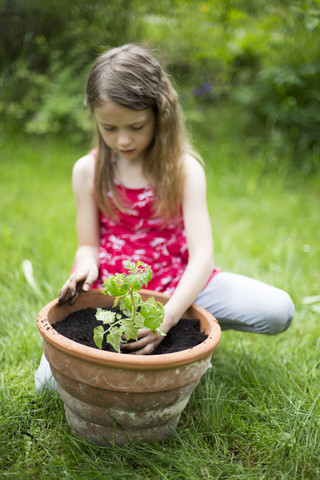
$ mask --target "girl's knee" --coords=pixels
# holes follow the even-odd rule
[[[292,321],[295,311],[294,304],[289,294],[279,289],[277,297],[272,304],[265,320],[266,322],[266,330],[264,333],[271,335],[279,334],[285,331],[290,325]]]

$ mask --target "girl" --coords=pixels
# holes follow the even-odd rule
[[[201,160],[194,154],[187,140],[177,95],[164,71],[157,61],[143,49],[133,44],[109,50],[97,59],[89,75],[86,92],[86,102],[94,116],[97,128],[97,148],[77,161],[73,170],[73,187],[77,210],[78,247],[73,272],[62,288],[59,299],[60,303],[75,302],[80,292],[101,286],[105,278],[123,270],[122,263],[123,259],[141,260],[153,266],[153,277],[147,288],[169,293],[171,297],[165,307],[165,316],[161,329],[166,333],[176,323],[187,308],[194,302],[204,307],[218,319],[222,328],[273,334],[279,333],[288,328],[294,313],[294,306],[288,294],[276,288],[251,279],[214,268],[212,234],[206,202],[206,182]],[[159,344],[163,337],[148,330],[139,330],[138,341],[123,345],[123,350],[137,354],[148,354]]]

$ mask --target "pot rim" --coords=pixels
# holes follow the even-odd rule
[[[198,345],[189,349],[173,353],[154,355],[146,355],[124,354],[113,352],[108,352],[83,345],[62,335],[55,330],[50,323],[48,317],[53,310],[62,308],[58,304],[58,299],[55,299],[43,307],[40,311],[37,318],[37,323],[38,329],[44,340],[55,348],[76,358],[88,361],[95,364],[113,366],[118,368],[148,370],[160,370],[164,368],[173,368],[178,366],[187,365],[203,358],[204,359],[211,355],[213,351],[219,343],[221,336],[221,329],[216,319],[208,312],[203,308],[196,304],[192,304],[186,313],[190,310],[202,317],[206,319],[210,329],[207,339]],[[157,297],[156,299],[165,303],[170,297],[162,293],[144,289],[140,292]],[[91,289],[90,291],[79,295],[92,295],[98,293],[103,293],[103,289]],[[85,307],[81,306],[80,310]]]

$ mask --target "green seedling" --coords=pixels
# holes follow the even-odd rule
[[[124,341],[137,340],[138,329],[144,328],[157,331],[160,335],[165,335],[160,328],[164,317],[164,308],[162,304],[151,297],[143,301],[138,291],[147,286],[152,277],[152,271],[150,266],[140,261],[136,263],[128,260],[123,262],[124,268],[128,270],[128,274],[122,273],[118,273],[107,279],[103,285],[105,294],[115,297],[113,308],[119,306],[121,313],[117,313],[111,310],[107,310],[98,308],[96,314],[97,320],[102,321],[103,325],[97,326],[94,330],[94,340],[97,347],[101,349],[104,336],[107,335],[106,339],[116,351],[120,353],[120,346]]]

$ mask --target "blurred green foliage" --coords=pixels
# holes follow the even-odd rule
[[[313,152],[313,159],[320,157],[320,56],[319,43],[320,21],[320,0],[210,0],[204,1],[182,0],[160,0],[153,2],[142,0],[85,1],[57,0],[7,0],[1,8],[0,25],[0,54],[1,84],[0,112],[6,115],[7,123],[33,134],[64,133],[83,138],[91,128],[83,103],[83,93],[88,70],[96,55],[109,47],[131,42],[137,42],[158,50],[181,94],[181,99],[191,121],[205,122],[207,109],[222,103],[240,105],[251,122],[247,123],[245,135],[264,134],[264,139],[276,142],[279,148],[288,149],[296,163],[303,164],[303,152]]]
[[[1,37],[0,48],[1,89],[0,112],[6,114],[7,122],[32,134],[63,133],[81,136],[90,127],[83,103],[85,83],[89,65],[100,52],[111,46],[128,41],[128,29],[132,12],[130,0],[118,0],[111,2],[100,0],[83,1],[59,0],[8,0],[2,5],[0,20],[0,32]]]

